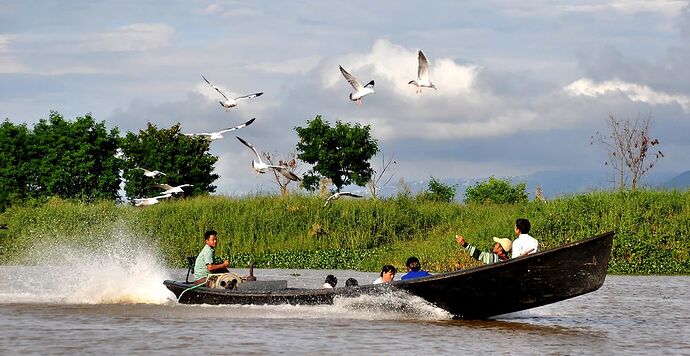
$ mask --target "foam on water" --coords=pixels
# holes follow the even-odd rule
[[[361,295],[357,297],[336,297],[332,305],[263,305],[176,305],[175,307],[191,309],[198,315],[204,315],[224,319],[342,319],[365,320],[447,320],[452,318],[451,314],[430,304],[421,298],[414,296],[402,291],[392,290],[384,294],[370,295]]]
[[[105,236],[98,237],[101,242],[94,247],[74,246],[64,243],[59,243],[47,241],[38,242],[25,257],[30,266],[7,266],[3,268],[4,273],[0,274],[0,282],[4,287],[0,292],[0,303],[51,303],[84,304],[141,303],[152,303],[159,304],[167,302],[172,294],[162,285],[162,280],[169,279],[168,274],[154,249],[127,233],[120,231],[115,231]]]

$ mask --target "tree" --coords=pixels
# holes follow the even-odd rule
[[[28,195],[28,178],[27,165],[30,159],[28,148],[28,143],[30,140],[30,133],[26,125],[14,125],[6,119],[0,126],[0,163],[0,201],[0,211],[3,211],[14,201],[25,199]]]
[[[474,186],[466,188],[465,195],[465,202],[483,204],[483,203],[508,204],[527,202],[528,196],[526,192],[526,184],[523,182],[516,185],[512,185],[509,180],[497,179],[492,176],[485,182],[477,182]]]
[[[610,132],[606,134],[598,132],[592,137],[592,144],[596,141],[607,150],[608,159],[604,164],[612,169],[611,179],[616,189],[626,189],[629,183],[631,189],[636,189],[644,175],[655,166],[659,159],[663,158],[664,154],[659,150],[650,157],[649,150],[660,143],[658,139],[652,139],[649,135],[651,115],[644,117],[639,116],[634,120],[621,120],[617,119],[610,114],[606,122]],[[645,162],[648,157],[652,162]]]
[[[419,196],[422,200],[423,199],[440,202],[444,202],[451,203],[455,198],[457,185],[453,185],[445,184],[437,180],[433,177],[430,177],[430,180],[428,184],[428,189]]]
[[[159,129],[154,125],[148,122],[146,130],[140,130],[138,134],[128,132],[121,145],[123,157],[123,176],[126,180],[125,191],[129,199],[154,196],[161,192],[161,188],[155,187],[154,183],[164,183],[174,186],[184,184],[192,184],[189,190],[192,195],[215,192],[216,186],[211,185],[219,176],[213,172],[215,163],[219,159],[209,153],[210,141],[203,137],[192,137],[181,134],[179,123],[168,129]],[[147,177],[139,168],[157,170],[167,175],[154,178]]]
[[[385,155],[382,152],[381,163],[381,169],[377,171],[375,169],[374,174],[367,184],[367,186],[371,195],[375,200],[378,196],[378,189],[382,187],[387,185],[391,180],[393,178],[393,174],[388,175],[386,179],[383,183],[380,183],[382,179],[386,176],[387,171],[391,164],[396,164],[397,162],[391,156],[386,162]]]
[[[48,120],[42,119],[35,125],[28,147],[30,157],[25,170],[28,174],[29,195],[36,197],[55,195],[65,198],[73,198],[88,200],[103,198],[118,200],[120,160],[115,156],[119,143],[119,132],[116,127],[107,132],[104,122],[96,123],[90,114],[78,118],[73,122],[66,121],[58,112],[51,112]]]
[[[318,115],[314,119],[307,122],[307,127],[296,127],[295,129],[300,139],[297,147],[299,159],[313,165],[313,168],[306,173],[303,178],[303,186],[310,191],[317,189],[321,176],[331,179],[338,192],[346,185],[353,184],[364,186],[371,178],[374,172],[368,161],[378,152],[378,142],[370,136],[370,126],[352,125],[337,121],[336,126],[332,127]]]
[[[279,159],[277,163],[273,163],[276,158],[276,155],[266,152],[261,152],[262,155],[268,164],[272,165],[276,165],[288,167],[294,173],[299,174],[295,171],[299,165],[296,152],[291,152],[283,157],[283,159]],[[285,196],[288,195],[288,185],[293,181],[289,179],[274,169],[270,170],[273,175],[275,183],[280,187],[281,195]]]

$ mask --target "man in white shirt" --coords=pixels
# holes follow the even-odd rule
[[[517,258],[529,254],[534,253],[538,251],[538,241],[528,234],[531,227],[530,222],[526,219],[521,218],[516,220],[515,227],[515,233],[518,237],[513,241],[512,246],[512,258]]]

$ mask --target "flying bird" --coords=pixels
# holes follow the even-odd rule
[[[363,197],[364,196],[355,193],[349,192],[336,192],[327,198],[326,203],[325,201],[324,207],[326,207],[331,200],[336,200],[343,196],[347,196],[359,198]]]
[[[172,194],[163,194],[165,195],[160,195],[155,197],[145,198],[140,198],[134,199],[135,203],[135,206],[144,206],[153,205],[159,203],[159,199],[161,199],[168,198],[172,196]]]
[[[156,170],[152,171],[140,167],[136,167],[135,169],[139,169],[144,171],[144,175],[148,177],[154,178],[159,175],[163,175],[165,176],[166,174],[162,172]]]
[[[236,136],[239,141],[252,150],[258,161],[252,160],[252,166],[255,171],[262,174],[268,172],[269,168],[270,169],[276,170],[288,179],[294,181],[300,181],[302,180],[285,166],[275,165],[270,165],[264,162],[263,161],[254,146],[239,137]]]
[[[252,119],[244,123],[234,127],[224,129],[219,131],[207,133],[205,132],[201,133],[187,134],[184,135],[188,136],[204,136],[209,140],[223,139],[223,133],[224,133],[240,129],[249,125],[254,122],[255,118],[252,118]]]
[[[190,187],[194,185],[190,184],[184,184],[176,186],[172,186],[167,184],[154,184],[154,186],[164,189],[166,190],[160,193],[161,195],[169,194],[184,193],[184,191],[182,188],[186,187]]]
[[[264,93],[262,92],[246,95],[233,98],[228,97],[225,93],[213,84],[207,79],[202,75],[202,78],[210,85],[219,93],[224,97],[225,101],[218,101],[225,109],[227,111],[237,105],[239,101],[246,100],[260,96]]]
[[[413,80],[408,83],[416,86],[416,92],[421,93],[423,87],[432,88],[436,90],[436,86],[430,81],[429,76],[429,64],[427,59],[420,49],[418,52],[418,72],[417,79]]]
[[[341,72],[354,89],[355,91],[354,93],[350,93],[349,98],[353,101],[358,105],[361,105],[361,99],[365,96],[374,93],[373,88],[375,84],[374,80],[372,80],[363,87],[358,80],[344,69],[342,66],[339,66]]]

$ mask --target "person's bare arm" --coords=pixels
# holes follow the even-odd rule
[[[224,260],[224,262],[217,264],[210,264],[206,265],[208,271],[212,273],[213,272],[221,269],[226,268],[229,266],[229,262],[228,260]]]

